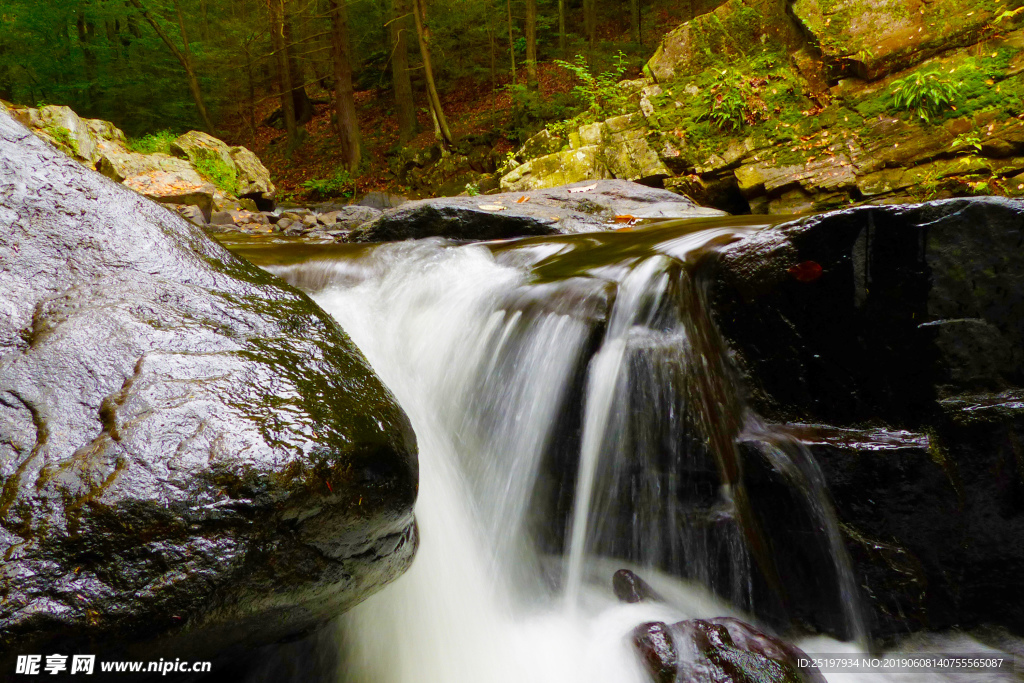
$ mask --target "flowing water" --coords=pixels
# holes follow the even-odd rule
[[[704,311],[703,284],[694,265],[711,250],[765,224],[754,219],[664,224],[637,231],[466,245],[427,240],[354,248],[324,258],[268,268],[309,291],[352,337],[409,415],[420,442],[420,492],[416,511],[422,543],[410,571],[343,617],[338,632],[342,650],[340,671],[330,679],[353,683],[647,682],[626,636],[640,622],[733,615],[782,628],[810,602],[818,623],[851,643],[822,638],[802,642],[810,651],[858,652],[867,645],[856,586],[821,474],[808,450],[765,425],[743,404],[722,343]],[[819,579],[813,590],[798,584],[768,550],[767,537],[784,533],[744,487],[743,462],[759,462],[786,483],[816,544],[802,560]],[[634,569],[664,598],[657,602],[622,604],[611,593],[611,575],[623,566]],[[829,674],[829,680],[885,680],[874,674]],[[934,674],[894,680],[947,680]]]

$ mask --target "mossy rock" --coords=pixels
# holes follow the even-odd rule
[[[1020,1],[998,7],[987,0],[820,0],[795,0],[792,9],[794,15],[812,35],[828,63],[838,71],[873,80],[892,72],[912,66],[937,53],[976,42],[986,32],[995,32],[992,24],[1000,10],[1020,6]]]

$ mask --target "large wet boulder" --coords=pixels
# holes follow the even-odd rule
[[[712,271],[710,295],[717,324],[731,345],[757,411],[778,423],[789,423],[792,435],[814,453],[829,487],[866,606],[869,630],[884,639],[915,630],[996,624],[1024,634],[1024,596],[1019,589],[1024,561],[1024,311],[1024,202],[988,198],[941,201],[909,206],[867,207],[829,213],[766,229],[725,248]],[[751,482],[751,497],[758,497],[758,482]],[[765,468],[748,462],[751,474]]]
[[[691,619],[669,625],[662,622],[645,623],[635,628],[632,634],[632,645],[655,683],[824,683],[825,679],[815,666],[801,666],[801,660],[809,659],[802,650],[735,618],[722,617],[710,619]]]
[[[379,242],[440,236],[459,240],[488,240],[537,235],[578,233],[605,230],[617,225],[615,216],[637,218],[694,218],[725,215],[721,211],[700,207],[688,198],[666,191],[622,180],[601,180],[526,192],[514,192],[472,197],[453,197],[412,201],[384,212],[381,216],[351,232],[346,240],[356,242]]]
[[[15,654],[84,652],[119,659],[223,659],[246,649],[307,631],[351,607],[403,572],[413,557],[416,539],[412,508],[417,488],[416,446],[409,421],[344,332],[305,295],[226,251],[177,215],[73,161],[0,112],[0,480],[0,670],[13,671]]]

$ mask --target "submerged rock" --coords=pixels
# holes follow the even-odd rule
[[[225,251],[180,217],[62,156],[0,111],[0,329],[0,586],[0,669],[13,672],[15,654],[87,652],[122,659],[217,659],[314,628],[355,604],[405,570],[417,546],[412,511],[417,485],[415,439],[407,418],[344,332],[306,296]]]
[[[1024,594],[1018,589],[1024,566],[1024,475],[1021,465],[1024,416],[1024,202],[989,198],[940,201],[910,206],[867,207],[824,214],[761,231],[725,248],[713,271],[711,293],[715,317],[745,376],[755,409],[776,422],[807,424],[790,429],[816,456],[828,484],[853,562],[855,577],[867,601],[869,627],[875,636],[887,637],[923,628],[931,630],[989,624],[1024,633]],[[798,277],[808,262],[819,265],[817,278]],[[760,496],[755,482],[750,496]]]
[[[356,242],[378,242],[439,236],[465,240],[490,240],[535,235],[575,233],[605,230],[615,223],[615,215],[628,215],[634,218],[690,218],[725,215],[721,211],[700,207],[687,198],[670,192],[620,180],[605,180],[527,192],[514,192],[484,196],[442,198],[412,201],[385,212],[378,218],[355,229],[347,239]]]
[[[642,624],[632,631],[633,645],[655,683],[824,683],[824,678],[815,667],[800,667],[800,660],[808,657],[802,650],[765,633],[738,619],[724,618],[686,620],[670,625],[660,622]]]

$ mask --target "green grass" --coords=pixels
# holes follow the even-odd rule
[[[48,126],[43,129],[55,142],[58,146],[66,152],[73,155],[79,155],[78,141],[73,137],[68,129],[60,126]]]
[[[200,174],[224,192],[234,195],[238,192],[237,170],[233,164],[229,165],[218,156],[198,159],[192,164]]]
[[[339,169],[330,177],[305,181],[302,185],[314,198],[323,199],[338,197],[350,197],[354,194],[355,182],[348,170]]]
[[[170,130],[165,130],[145,135],[139,138],[128,138],[127,145],[130,151],[145,154],[161,153],[170,154],[170,144],[179,136]]]

